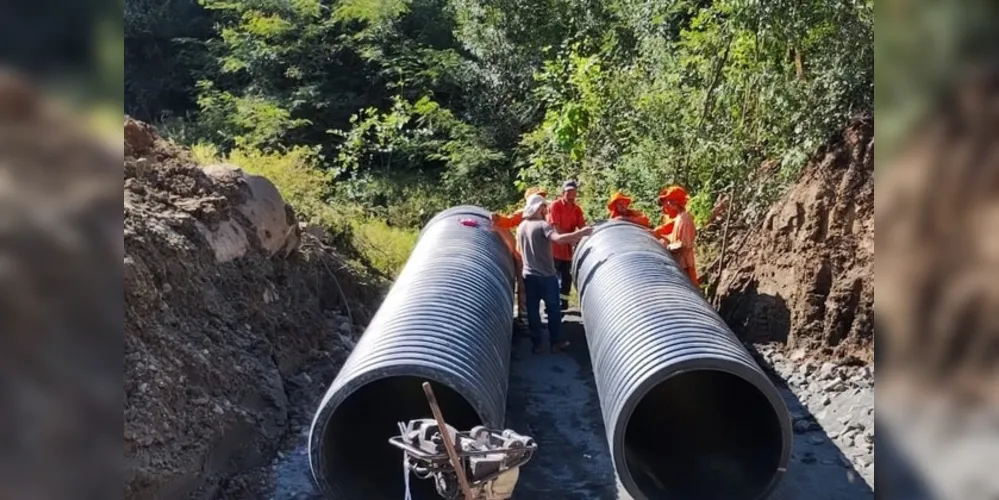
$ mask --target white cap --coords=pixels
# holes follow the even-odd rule
[[[546,204],[545,198],[538,194],[534,194],[527,198],[523,213],[525,217],[529,218],[534,216],[540,208]]]

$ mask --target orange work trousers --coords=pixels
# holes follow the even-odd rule
[[[508,230],[498,228],[497,233],[505,243],[514,258],[516,278],[514,291],[517,307],[517,317],[523,317],[526,313],[526,305],[527,303],[524,285],[522,257],[516,248],[516,244],[512,232]]]
[[[699,284],[698,273],[697,275],[696,267],[691,266],[684,269],[688,275],[695,287],[699,289],[700,285]]]

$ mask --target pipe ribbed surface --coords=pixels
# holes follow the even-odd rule
[[[402,454],[386,441],[398,432],[397,422],[431,416],[420,383],[431,380],[446,421],[460,430],[481,424],[501,428],[504,420],[512,328],[514,266],[511,255],[500,238],[493,232],[488,212],[478,207],[461,206],[440,213],[426,225],[405,266],[372,321],[326,393],[313,420],[309,443],[310,460],[314,479],[325,494],[338,500],[374,500],[403,498]],[[431,481],[413,481],[414,498],[436,498]]]
[[[766,497],[783,475],[791,451],[792,433],[788,411],[777,389],[676,263],[672,256],[649,232],[627,222],[613,221],[598,225],[592,235],[579,244],[573,264],[590,353],[613,462],[621,483],[635,499],[753,499]]]

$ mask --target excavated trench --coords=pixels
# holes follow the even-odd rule
[[[636,498],[761,498],[771,491],[783,474],[791,448],[790,425],[783,400],[755,362],[687,281],[665,250],[634,225],[605,223],[581,245],[576,266],[594,380],[600,396],[611,462],[626,491]],[[428,416],[427,405],[419,386],[424,379],[434,381],[447,420],[465,430],[479,424],[498,427],[504,424],[512,329],[512,285],[512,264],[502,240],[491,231],[487,212],[471,207],[458,207],[436,217],[424,230],[411,259],[324,399],[312,425],[309,451],[314,478],[323,492],[341,499],[397,498],[404,486],[400,453],[386,443],[400,422]],[[434,498],[431,481],[413,481],[415,498]]]
[[[738,377],[725,377],[723,373],[707,371],[679,374],[640,397],[624,434],[630,462],[626,464],[646,498],[658,498],[655,481],[645,481],[639,462],[660,467],[653,471],[659,481],[677,489],[678,493],[667,498],[711,498],[688,494],[696,489],[707,494],[760,488],[777,451],[773,448],[762,406],[769,403],[747,396],[753,393]],[[567,353],[555,355],[533,355],[527,337],[518,337],[513,340],[504,426],[532,436],[539,442],[539,452],[522,471],[515,500],[545,500],[555,498],[594,500],[643,498],[628,493],[620,484],[609,448],[589,351],[579,315],[571,314],[565,318],[564,333],[573,343]],[[339,464],[326,480],[365,490],[352,496],[328,497],[320,491],[310,469],[305,434],[289,440],[279,457],[267,470],[270,489],[241,496],[293,500],[323,500],[329,498],[403,498],[401,454],[384,441],[396,428],[395,418],[411,418],[408,408],[414,408],[420,418],[429,417],[422,396],[410,404],[398,404],[399,395],[422,394],[415,377],[386,379],[370,384],[345,401],[337,413],[324,453]],[[794,440],[795,462],[769,499],[774,500],[830,500],[874,498],[872,491],[862,481],[851,481],[851,470],[825,464],[840,460],[841,453],[827,436],[819,445],[813,439],[824,434],[819,430],[806,438]],[[704,452],[708,443],[717,444],[713,456],[729,456],[727,464],[758,456],[758,469],[746,468],[755,481],[739,483],[729,480],[722,486],[697,480],[704,469],[713,469],[717,479],[719,466],[696,466],[711,456]],[[480,423],[466,402],[454,400],[455,393],[435,383],[435,391],[450,421],[470,426]],[[312,412],[315,408],[314,395],[336,372],[314,375],[317,384],[298,392],[303,411]],[[438,499],[429,482],[412,478],[411,485],[415,499]],[[790,390],[781,389],[781,396],[793,413],[806,412]],[[688,418],[691,407],[701,416],[695,426],[683,428],[675,422]],[[708,401],[703,393],[743,394],[743,397]],[[389,404],[398,417],[376,418]],[[814,464],[800,463],[802,458],[813,457]],[[695,400],[696,406],[677,404]],[[728,498],[750,498],[734,494]],[[689,457],[705,457],[691,462]],[[663,421],[676,424],[667,428]]]

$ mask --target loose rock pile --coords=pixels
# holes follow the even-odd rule
[[[874,475],[874,373],[870,366],[844,365],[829,361],[821,362],[810,359],[803,348],[793,351],[789,356],[774,344],[756,346],[756,350],[766,364],[770,365],[775,373],[786,381],[789,387],[804,408],[792,412],[794,431],[798,440],[807,440],[815,445],[821,445],[831,438],[852,466],[873,487]],[[806,454],[801,460],[805,464],[817,462]]]

